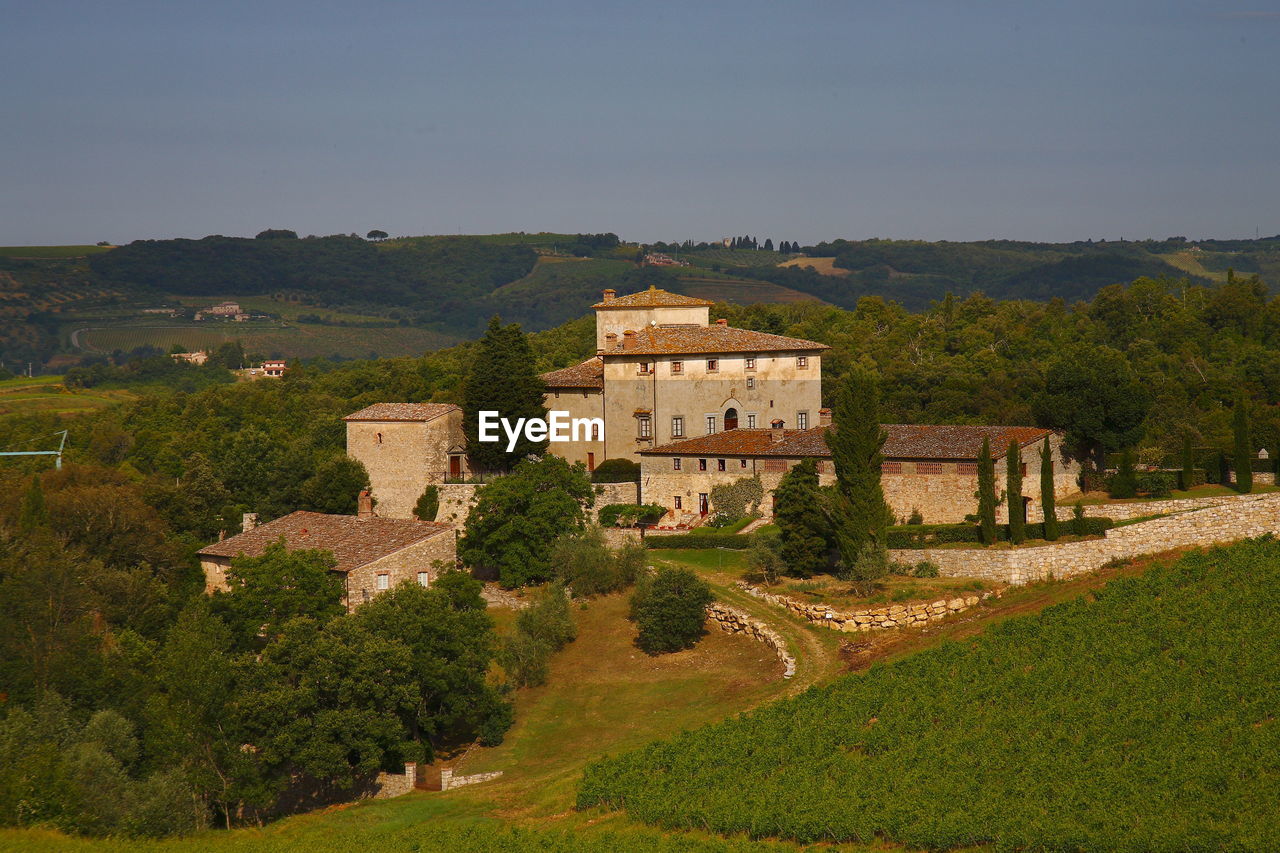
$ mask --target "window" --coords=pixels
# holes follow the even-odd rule
[[[756,370],[756,359],[753,357],[747,357],[744,361],[744,365],[746,370]]]
[[[716,432],[716,415],[707,415],[705,419],[706,431],[707,434],[711,434]]]
[[[916,474],[939,474],[943,473],[943,464],[939,462],[916,462]]]
[[[755,381],[754,377],[748,377],[746,380],[746,386],[749,390],[755,388]]]
[[[379,573],[376,577],[376,588],[381,591],[389,589],[389,574],[385,573]]]
[[[671,361],[671,374],[683,374],[683,361]]]
[[[718,372],[718,359],[708,359],[706,363],[706,368],[707,372]]]
[[[978,468],[977,463],[965,462],[957,463],[957,473],[964,475],[976,475],[978,472]]]
[[[647,439],[651,437],[652,432],[651,427],[651,418],[647,415],[637,417],[638,427],[638,436],[643,439]]]
[[[748,467],[748,459],[744,458],[740,460],[740,467],[744,469]]]
[[[798,429],[808,429],[808,412],[797,412],[797,425]]]
[[[646,374],[650,373],[650,364],[645,362],[638,363],[638,374]]]
[[[1026,477],[1027,473],[1027,463],[1022,462],[1020,468],[1020,476]]]
[[[798,356],[796,362],[797,368],[802,369],[806,369],[808,366],[808,357],[804,356]]]
[[[707,460],[704,458],[698,460],[698,471],[707,471]]]
[[[882,462],[882,474],[902,474],[902,462]]]
[[[717,471],[726,471],[726,459],[717,459]]]
[[[425,588],[429,586],[429,573],[425,571],[419,571],[417,574],[417,581],[420,586]]]
[[[682,497],[678,495],[674,497],[674,509],[678,510],[682,510]]]
[[[748,413],[746,417],[747,417],[747,428],[753,429],[757,427],[757,415],[754,413]]]
[[[376,435],[376,444],[383,444],[383,436],[381,432],[377,432]]]
[[[682,459],[678,457],[673,459],[673,470],[678,471],[682,470]]]
[[[673,416],[671,424],[671,433],[672,437],[684,437],[683,416]]]
[[[593,423],[591,430],[591,440],[598,441],[600,437],[600,423]]]

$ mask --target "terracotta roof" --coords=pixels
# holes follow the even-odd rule
[[[1042,440],[1049,430],[1029,427],[950,425],[883,425],[888,435],[881,454],[887,459],[937,459],[976,460],[980,454],[982,437],[990,437],[992,458],[1002,458],[1010,440],[1017,440],[1020,447]],[[804,430],[783,429],[783,438],[775,443],[769,429],[736,429],[693,438],[638,451],[641,455],[692,456],[752,456],[798,458],[831,456],[825,440],[826,427],[815,427]]]
[[[459,408],[453,404],[429,403],[376,403],[349,415],[343,419],[347,421],[428,421]]]
[[[289,550],[320,549],[331,551],[338,562],[334,569],[345,573],[425,539],[452,531],[452,525],[436,522],[327,514],[305,511],[298,511],[204,548],[197,553],[202,556],[234,557],[241,555],[256,557],[264,553],[268,545],[283,537]]]
[[[597,356],[587,360],[580,364],[543,374],[541,378],[549,389],[565,388],[590,388],[599,389],[603,388],[603,361]]]
[[[710,306],[715,304],[711,301],[677,294],[651,286],[648,290],[639,292],[597,303],[591,307],[598,309],[627,309],[651,307],[685,307]]]
[[[621,337],[615,348],[605,350],[604,355],[717,354],[792,351],[817,351],[829,349],[827,345],[807,340],[720,325],[704,326],[650,326],[636,330],[634,347],[624,350]]]

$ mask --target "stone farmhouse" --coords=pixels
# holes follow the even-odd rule
[[[630,500],[660,504],[669,509],[662,526],[695,526],[714,509],[710,496],[713,486],[759,474],[766,491],[772,490],[785,471],[805,456],[818,458],[824,484],[835,479],[824,437],[830,414],[822,409],[822,357],[828,346],[813,341],[732,327],[723,319],[710,321],[711,302],[652,288],[622,297],[606,289],[596,311],[596,355],[579,364],[543,375],[546,408],[567,412],[570,418],[598,418],[603,426],[577,441],[550,443],[549,451],[591,469],[606,459],[626,458],[641,462],[641,481]],[[1060,436],[1030,427],[926,426],[889,425],[883,473],[885,495],[896,516],[905,519],[918,510],[928,523],[957,522],[976,510],[976,468],[982,437],[990,438],[993,457],[1002,458],[1012,438],[1022,447],[1025,494],[1033,507],[1039,504],[1039,445],[1048,434],[1053,448],[1055,492],[1061,498],[1075,492],[1080,465],[1062,454]],[[460,408],[447,404],[379,403],[347,416],[347,450],[367,468],[380,516],[407,519],[427,485],[460,480],[470,474]]]
[[[406,580],[428,587],[443,568],[452,569],[456,562],[456,542],[453,525],[402,518],[385,518],[373,514],[371,496],[361,493],[359,514],[351,516],[299,511],[258,526],[255,514],[246,514],[243,532],[202,549],[197,553],[206,579],[206,593],[228,589],[227,572],[234,557],[260,557],[270,545],[282,539],[289,550],[317,549],[331,552],[337,562],[333,571],[342,576],[344,583],[343,604],[350,610]]]

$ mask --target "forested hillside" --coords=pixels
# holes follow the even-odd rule
[[[1220,850],[1271,851],[1280,845],[1280,778],[1277,774],[1280,650],[1273,640],[1273,615],[1280,606],[1280,544],[1268,540],[1195,554],[1138,578],[1113,581],[1092,600],[1082,599],[1000,625],[976,640],[952,644],[815,689],[788,701],[592,766],[582,783],[579,806],[609,805],[663,826],[792,838],[805,842],[888,839],[933,850],[988,843],[1003,849],[1150,851]]]

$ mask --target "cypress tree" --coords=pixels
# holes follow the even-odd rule
[[[1048,541],[1056,541],[1059,537],[1059,528],[1056,516],[1056,502],[1054,486],[1053,456],[1050,444],[1049,436],[1046,436],[1040,454],[1040,487],[1044,521],[1044,538]]]
[[[1132,450],[1127,447],[1122,453],[1117,473],[1111,479],[1109,493],[1112,498],[1123,499],[1135,497],[1137,492],[1137,482]]]
[[[1191,435],[1188,434],[1184,436],[1182,452],[1180,479],[1180,488],[1184,491],[1192,488],[1194,480],[1194,461]]]
[[[33,475],[30,485],[23,495],[20,503],[17,523],[19,530],[28,531],[44,526],[48,523],[49,518],[39,477]]]
[[[416,503],[414,510],[414,516],[420,521],[435,521],[439,508],[439,489],[434,485],[428,485]]]
[[[1011,440],[1006,453],[1006,500],[1008,511],[1010,539],[1013,544],[1021,544],[1025,539],[1025,507],[1022,497],[1022,478],[1020,448],[1016,440]]]
[[[779,555],[783,562],[786,573],[807,578],[827,567],[828,534],[829,522],[823,508],[816,463],[812,458],[806,458],[786,473],[781,479],[774,493],[774,518],[779,530]]]
[[[1083,536],[1087,534],[1087,524],[1082,504],[1078,503],[1073,507],[1072,532],[1078,536]]]
[[[880,425],[878,391],[874,377],[862,367],[854,367],[837,389],[833,409],[835,428],[826,432],[826,440],[831,450],[837,479],[832,509],[834,539],[842,560],[844,577],[864,586],[887,573],[886,530],[891,514],[885,501],[881,484],[881,448],[888,435]]]
[[[996,541],[996,532],[995,510],[996,504],[994,463],[991,455],[989,438],[984,437],[978,464],[978,489],[977,493],[979,522],[981,527],[981,538],[984,544],[990,545]]]
[[[1251,493],[1253,486],[1252,467],[1253,451],[1248,419],[1244,397],[1238,396],[1233,411],[1233,419],[1236,490],[1242,493]]]
[[[464,388],[463,399],[463,425],[468,445],[468,453],[473,468],[485,471],[507,471],[526,456],[544,454],[547,441],[531,442],[521,435],[510,454],[506,451],[507,443],[505,432],[499,429],[499,442],[479,442],[479,411],[495,411],[514,425],[519,418],[546,418],[547,414],[544,404],[545,386],[533,369],[534,359],[527,341],[518,324],[503,326],[496,315],[491,320],[485,335],[478,344]]]

